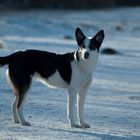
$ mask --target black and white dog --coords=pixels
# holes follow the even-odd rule
[[[77,51],[70,53],[62,54],[58,54],[44,51],[36,50],[32,50],[20,51],[4,57],[0,57],[0,66],[8,65],[7,76],[8,81],[14,93],[15,97],[12,107],[13,107],[13,120],[15,123],[19,123],[23,125],[31,125],[24,118],[22,111],[23,104],[28,90],[30,86],[32,81],[32,77],[37,76],[42,82],[54,87],[66,88],[68,91],[68,95],[67,114],[68,120],[71,127],[76,127],[89,128],[90,126],[84,122],[83,114],[84,104],[87,89],[88,89],[90,84],[92,80],[92,74],[95,67],[97,63],[99,55],[99,50],[104,38],[104,31],[102,30],[97,33],[94,37],[90,38],[86,37],[83,33],[80,28],[77,28],[75,32],[78,47]],[[79,125],[75,125],[75,110],[76,98],[77,100],[77,114]]]

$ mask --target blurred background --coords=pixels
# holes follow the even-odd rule
[[[9,9],[32,8],[53,8],[62,9],[60,8],[67,9],[86,9],[108,7],[125,6],[136,6],[140,5],[140,0],[59,0],[59,3],[58,0],[0,0],[0,9]]]

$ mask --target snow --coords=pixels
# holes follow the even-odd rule
[[[108,47],[114,48],[121,53],[117,55],[100,55],[100,59],[94,74],[93,81],[89,89],[89,92],[87,96],[85,110],[85,118],[92,128],[87,129],[69,128],[66,116],[67,92],[62,89],[51,89],[41,83],[34,81],[30,90],[28,96],[24,111],[26,118],[32,125],[29,127],[12,123],[12,112],[11,105],[14,98],[10,88],[7,84],[5,76],[6,67],[0,69],[0,139],[5,140],[54,140],[59,140],[57,139],[65,140],[69,139],[76,140],[140,140],[140,23],[140,7],[135,8],[127,8],[111,9],[95,10],[73,11],[69,10],[65,11],[57,11],[53,10],[47,11],[38,10],[24,11],[8,11],[0,12],[0,43],[6,46],[0,50],[0,56],[4,56],[19,50],[30,49],[38,49],[62,53],[74,51],[77,47],[76,45],[74,33],[77,26],[82,28],[86,35],[91,36],[95,34],[99,29],[104,29],[106,37],[101,49]],[[67,35],[70,38],[66,38]]]

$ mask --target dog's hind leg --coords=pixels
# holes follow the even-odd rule
[[[19,116],[18,118],[17,106],[19,98],[18,96],[15,96],[15,98],[13,102],[12,107],[13,111],[12,109],[13,113],[13,122],[16,123],[20,123]]]
[[[15,95],[15,98],[13,104],[13,120],[15,123],[19,123],[23,125],[29,125],[27,126],[31,125],[29,123],[25,121],[22,110],[26,95],[27,92],[29,88],[31,83],[31,79],[30,75],[22,74],[18,74],[18,71],[17,73],[12,71],[13,70],[9,70],[8,75],[7,73],[8,80],[10,84]]]
[[[19,92],[19,98],[17,106],[17,111],[20,123],[22,125],[30,126],[30,123],[26,121],[23,115],[23,106],[26,96],[26,92],[21,92],[23,91]]]
[[[19,116],[18,118],[17,106],[19,99],[18,92],[15,87],[11,80],[9,73],[9,70],[7,70],[6,75],[7,80],[11,87],[15,96],[12,106],[12,110],[13,122],[16,123],[20,123]]]

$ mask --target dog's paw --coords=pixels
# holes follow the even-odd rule
[[[25,121],[20,123],[22,124],[21,125],[27,126],[31,126],[31,124],[29,122]]]
[[[90,125],[89,125],[85,123],[81,123],[80,126],[82,128],[90,128]]]
[[[13,123],[18,124],[20,124],[20,121],[18,120],[13,120]]]
[[[70,124],[70,128],[80,128],[80,125],[76,124]]]
[[[86,124],[87,123],[83,123],[79,125],[77,124],[71,124],[70,127],[73,128],[90,128],[90,125]]]

